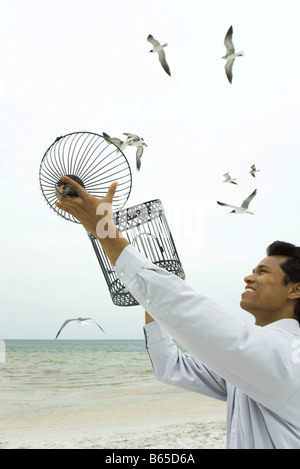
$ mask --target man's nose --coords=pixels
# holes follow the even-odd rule
[[[254,281],[254,275],[253,273],[248,275],[244,278],[244,282],[246,283],[250,283]]]

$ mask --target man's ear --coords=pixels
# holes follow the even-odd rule
[[[300,283],[294,283],[296,284],[292,284],[291,289],[289,291],[289,298],[292,299],[296,299],[300,298]]]

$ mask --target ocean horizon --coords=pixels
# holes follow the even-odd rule
[[[71,389],[84,390],[89,390],[97,387],[126,386],[141,384],[152,380],[153,374],[149,358],[145,346],[144,339],[120,339],[114,340],[94,339],[82,340],[62,339],[58,340],[48,339],[6,339],[5,344],[5,359],[0,365],[0,369],[2,385],[2,395],[21,392],[22,394],[39,390],[40,393],[51,390],[58,392]]]

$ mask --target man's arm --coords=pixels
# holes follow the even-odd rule
[[[145,312],[145,324],[147,324],[154,321],[154,320],[146,310]]]
[[[226,401],[227,397],[227,392],[226,381],[210,370],[194,356],[181,352],[170,336],[161,327],[158,322],[154,321],[151,316],[146,313],[147,317],[144,329],[146,347],[152,366],[155,376],[160,382],[218,399]]]

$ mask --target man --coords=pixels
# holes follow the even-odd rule
[[[76,217],[88,231],[92,232],[99,240],[122,281],[135,298],[156,321],[145,325],[147,345],[156,375],[160,380],[227,401],[227,448],[269,449],[273,448],[300,449],[300,340],[298,319],[300,296],[300,249],[290,244],[270,246],[267,257],[261,261],[245,279],[246,287],[241,300],[241,307],[255,316],[255,324],[244,322],[208,298],[196,292],[181,279],[154,265],[135,249],[118,231],[114,225],[111,213],[111,203],[117,185],[113,183],[104,199],[96,199],[67,177],[62,177],[64,182],[74,185],[79,197],[75,199],[65,199],[58,194],[59,200],[57,206]],[[191,352],[190,356],[179,353],[170,336]]]

